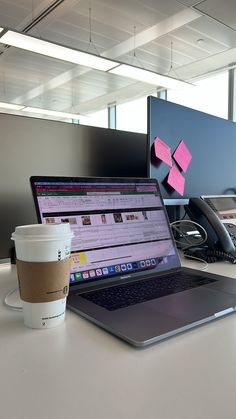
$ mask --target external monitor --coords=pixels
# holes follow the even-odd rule
[[[9,258],[13,244],[10,238],[17,225],[30,224],[37,222],[28,178],[33,175],[50,176],[119,176],[146,177],[148,173],[147,156],[148,147],[146,134],[72,124],[62,122],[12,115],[0,114],[1,135],[0,142],[1,149],[0,160],[1,173],[0,182],[1,205],[0,210],[0,260]]]
[[[173,103],[165,100],[150,96],[148,99],[148,135],[150,143],[150,176],[158,179],[160,184],[162,194],[165,204],[176,204],[187,200],[191,197],[198,197],[204,195],[236,194],[236,123],[219,117],[214,116]],[[160,138],[164,143],[170,147],[173,162],[184,177],[185,181],[184,193],[181,195],[168,184],[167,180],[170,167],[155,156],[154,147],[154,142],[156,137]],[[173,154],[182,139],[193,157],[185,173],[173,159]]]

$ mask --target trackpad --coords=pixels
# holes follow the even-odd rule
[[[231,307],[235,307],[235,297],[231,295],[221,292],[206,288],[195,288],[195,289],[182,292],[169,296],[154,300],[149,303],[152,308],[164,313],[175,317],[176,318],[190,322],[196,321],[205,318],[212,316],[216,313]]]

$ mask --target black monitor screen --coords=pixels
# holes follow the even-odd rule
[[[0,194],[1,198],[0,213],[0,260],[9,258],[13,244],[10,238],[17,225],[31,224],[36,222],[36,216],[28,180],[32,175],[53,176],[81,176],[148,177],[147,153],[148,155],[147,135],[143,134],[67,123],[42,119],[3,114],[0,113],[0,124],[1,128],[0,145],[1,149],[0,156]]]
[[[175,200],[206,195],[236,194],[236,123],[173,103],[165,100],[152,97],[148,97],[148,134],[151,148],[150,153],[150,176],[158,179],[160,184],[162,195],[165,200]],[[156,156],[154,148],[154,142],[156,137],[170,147],[172,164],[179,170],[185,181],[183,193],[181,194],[171,187],[167,181],[170,170],[170,166]],[[190,153],[192,158],[185,172],[178,164],[173,157],[175,151],[181,141],[183,141]]]

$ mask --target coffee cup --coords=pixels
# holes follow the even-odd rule
[[[12,234],[12,239],[15,243],[17,272],[25,326],[32,328],[47,328],[57,326],[65,320],[66,300],[69,288],[71,242],[73,235],[69,223],[53,224],[38,224],[18,226]]]

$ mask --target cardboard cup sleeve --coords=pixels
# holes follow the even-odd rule
[[[71,263],[71,259],[65,259],[60,261],[46,262],[30,262],[18,260],[16,261],[18,280],[19,281],[20,295],[21,299],[26,302],[35,303],[49,302],[65,298],[68,294],[69,288],[69,280]]]

